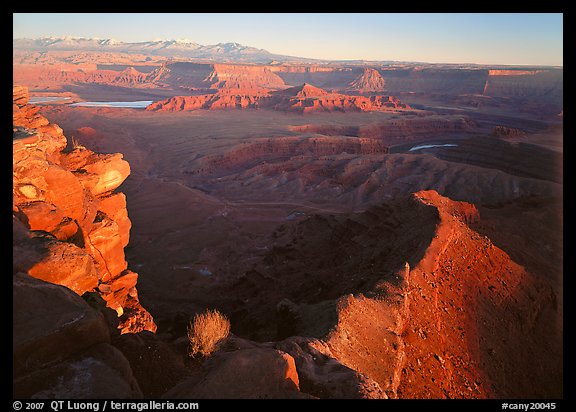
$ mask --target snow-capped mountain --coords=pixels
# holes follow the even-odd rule
[[[67,37],[47,37],[36,39],[13,39],[13,46],[14,50],[47,51],[53,50],[68,51],[90,51],[111,52],[138,53],[169,57],[197,59],[240,62],[264,62],[293,60],[298,58],[273,54],[265,50],[239,44],[234,42],[211,45],[202,45],[186,39],[174,40],[157,40],[131,43],[118,41],[113,39],[102,39]]]

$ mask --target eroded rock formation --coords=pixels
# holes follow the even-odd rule
[[[131,224],[127,214],[125,196],[115,190],[130,174],[130,167],[120,154],[97,154],[73,142],[71,148],[61,129],[37,113],[37,108],[28,104],[27,89],[15,85],[14,89],[13,120],[14,129],[13,152],[14,272],[21,271],[39,279],[69,287],[79,295],[97,290],[111,309],[116,311],[121,320],[120,327],[122,333],[133,333],[143,330],[156,331],[156,326],[151,315],[140,305],[136,287],[138,275],[128,269],[123,250],[128,243]]]
[[[380,92],[384,91],[385,81],[381,75],[376,69],[370,68],[365,68],[362,74],[352,81],[348,86],[349,90],[353,90],[362,93]]]
[[[257,313],[258,319],[266,319],[266,300],[291,299],[291,335],[315,336],[307,345],[374,382],[383,393],[378,397],[403,398],[446,398],[549,397],[562,396],[560,366],[562,362],[561,338],[555,294],[548,283],[528,272],[488,239],[469,227],[481,218],[476,207],[470,203],[453,201],[433,191],[420,191],[406,200],[391,202],[352,216],[313,217],[278,231],[276,242],[261,265],[255,267],[260,279],[258,297],[249,291],[254,286],[248,276],[236,285],[237,292],[252,308],[237,308],[245,313]],[[306,292],[302,292],[302,283],[307,285]]]
[[[493,127],[491,134],[496,137],[508,138],[521,137],[525,137],[526,133],[523,129],[509,127],[500,125]]]
[[[395,97],[382,95],[374,96],[355,96],[329,92],[306,83],[302,85],[282,90],[269,92],[264,89],[236,89],[225,88],[214,94],[207,94],[192,96],[177,96],[153,103],[146,108],[151,111],[182,111],[202,109],[260,108],[282,111],[292,111],[304,113],[313,112],[327,112],[338,111],[342,112],[355,111],[379,111],[409,109],[411,108]]]

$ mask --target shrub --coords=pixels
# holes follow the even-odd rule
[[[79,142],[73,135],[71,138],[71,141],[73,149],[84,149],[85,147],[79,143]]]
[[[208,310],[204,313],[200,314],[196,314],[193,320],[188,327],[188,337],[190,345],[189,351],[189,355],[193,358],[200,354],[205,357],[209,357],[228,336],[230,331],[230,323],[227,317],[216,310]]]

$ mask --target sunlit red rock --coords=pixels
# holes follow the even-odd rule
[[[128,267],[124,254],[124,248],[118,225],[114,221],[104,214],[99,212],[96,217],[91,230],[87,235],[86,240],[86,248],[93,257],[101,269],[101,281],[106,283],[112,280]]]
[[[348,95],[330,92],[320,88],[305,83],[302,85],[277,91],[269,91],[262,89],[246,89],[237,91],[227,88],[220,90],[214,94],[210,94],[190,96],[178,96],[155,102],[148,106],[146,110],[155,111],[182,111],[202,109],[233,109],[256,108],[283,111],[309,112],[322,111],[328,112],[337,111],[345,112],[350,111],[379,111],[409,109],[411,108],[395,97],[382,95],[368,96]]]
[[[92,257],[85,249],[68,242],[61,242],[47,235],[40,235],[45,232],[30,232],[26,225],[14,218],[13,227],[13,270],[23,272],[40,279],[68,287],[80,295],[93,290],[98,284],[100,273]]]
[[[410,398],[480,398],[523,393],[530,385],[530,378],[526,378],[531,359],[555,359],[559,348],[550,342],[550,331],[546,323],[541,323],[526,337],[522,331],[535,325],[533,319],[540,316],[554,320],[554,298],[549,286],[512,261],[508,255],[467,226],[479,218],[476,207],[464,202],[456,202],[441,196],[436,191],[424,191],[414,194],[414,200],[437,210],[439,220],[433,237],[417,264],[398,273],[396,277],[376,285],[381,295],[370,298],[361,295],[344,297],[337,302],[338,324],[326,339],[334,356],[343,363],[375,379],[391,397]],[[520,349],[505,343],[522,340],[531,341]]]
[[[67,141],[61,129],[37,113],[37,109],[27,104],[26,88],[14,87],[13,191],[14,231],[14,257],[15,267],[31,276],[68,287],[80,295],[98,288],[105,301],[122,317],[121,330],[126,333],[142,330],[157,330],[152,317],[139,303],[136,288],[137,274],[128,270],[123,248],[128,244],[131,224],[127,214],[125,195],[113,191],[130,175],[130,167],[120,154],[97,154],[73,142],[73,149],[66,151]],[[51,235],[37,237],[36,233],[47,233]]]
[[[62,241],[70,238],[77,233],[78,229],[77,223],[69,217],[60,209],[54,205],[43,201],[33,201],[35,202],[23,203],[18,206],[20,213],[24,215],[24,219],[31,230],[42,230],[52,233],[57,239]]]
[[[125,247],[129,244],[130,230],[132,225],[128,215],[126,203],[126,196],[121,192],[117,192],[110,195],[99,197],[98,210],[107,216],[117,224],[118,228],[118,233],[120,237],[122,246]]]

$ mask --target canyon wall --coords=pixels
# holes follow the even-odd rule
[[[80,84],[89,83],[124,87],[159,88],[177,91],[184,90],[208,93],[225,90],[231,93],[249,95],[308,84],[335,92],[360,94],[373,93],[383,93],[397,95],[404,93],[475,98],[519,99],[527,104],[530,110],[537,110],[548,105],[553,105],[552,111],[560,112],[563,105],[563,72],[562,68],[528,69],[494,69],[480,66],[458,67],[436,67],[429,65],[406,65],[401,67],[384,65],[358,66],[271,65],[176,62],[164,62],[154,70],[144,73],[130,67],[119,70],[105,70],[88,61],[77,63],[52,59],[46,62],[33,63],[29,60],[19,59],[15,57],[13,72],[15,82],[30,84]]]

